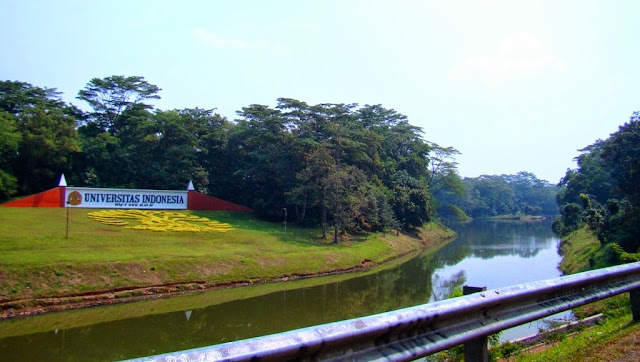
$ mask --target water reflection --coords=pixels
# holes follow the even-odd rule
[[[471,256],[489,260],[497,256],[514,255],[524,258],[535,257],[539,251],[548,249],[556,244],[557,240],[550,230],[548,222],[544,221],[521,222],[515,221],[474,221],[471,226],[459,230],[459,240],[463,240],[463,243],[456,243],[445,248],[442,253],[447,255],[452,247],[459,250],[451,251],[451,255],[458,255],[458,258],[453,258],[457,263],[462,257]]]
[[[107,360],[124,359],[215,344],[387,311],[443,299],[456,287],[463,283],[494,288],[558,276],[557,265],[559,259],[548,223],[474,223],[459,233],[459,238],[436,253],[426,253],[395,268],[346,280],[297,289],[279,291],[250,298],[233,300],[201,308],[187,307],[176,312],[142,315],[138,317],[118,320],[110,320],[90,325],[30,334],[0,338],[0,354],[3,360]],[[130,304],[123,308],[148,308],[148,302]],[[1,322],[0,330],[8,323]]]
[[[430,301],[438,301],[446,299],[451,295],[456,287],[461,287],[466,283],[467,279],[465,270],[461,270],[449,276],[443,275],[437,272],[434,273],[432,279],[432,293]]]

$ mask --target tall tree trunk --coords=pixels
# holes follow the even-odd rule
[[[295,204],[296,222],[298,224],[303,224],[306,213],[306,208],[308,196],[308,192],[309,191],[305,192],[302,205]]]
[[[327,238],[327,215],[326,194],[326,189],[323,190],[322,211],[322,237],[325,241]]]
[[[338,239],[339,219],[340,219],[338,213],[339,206],[338,205],[338,201],[336,201],[334,207],[334,236],[333,243],[338,243]]]
[[[306,208],[308,200],[308,191],[309,190],[305,191],[304,199],[302,207],[301,215],[299,215],[298,219],[298,223],[301,224],[303,223],[306,215]]]

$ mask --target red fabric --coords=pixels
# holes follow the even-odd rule
[[[64,207],[64,203],[65,187],[57,187],[52,189],[16,200],[5,203],[1,206],[6,207]]]
[[[189,191],[188,196],[188,209],[193,210],[208,210],[231,211],[253,212],[253,209],[240,205],[226,201],[210,196],[206,195],[193,191]]]

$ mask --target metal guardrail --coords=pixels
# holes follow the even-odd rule
[[[640,318],[639,308],[640,304],[640,263],[634,263],[482,292],[461,297],[364,317],[305,328],[272,335],[183,351],[142,358],[135,361],[204,361],[225,360],[229,361],[258,360],[411,360],[438,352],[464,343],[476,341],[496,332],[626,292],[631,292],[631,301],[635,319]]]

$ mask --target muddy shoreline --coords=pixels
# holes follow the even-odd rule
[[[458,237],[454,232],[447,232],[443,234],[418,234],[414,236],[419,241],[416,246],[404,250],[381,261],[374,261],[370,259],[364,259],[358,264],[346,267],[330,269],[312,273],[290,273],[268,278],[258,276],[254,278],[226,281],[209,281],[202,279],[195,279],[190,281],[163,283],[142,283],[105,289],[55,295],[42,297],[0,298],[0,321],[10,319],[61,311],[132,302],[165,298],[175,296],[200,293],[217,290],[234,288],[271,283],[278,283],[297,280],[367,271],[413,254],[436,249]],[[448,230],[439,224],[438,229]]]
[[[0,320],[4,320],[53,312],[140,301],[156,299],[188,294],[200,293],[208,291],[241,287],[269,283],[276,283],[310,278],[366,271],[373,268],[416,252],[418,250],[413,250],[380,262],[374,262],[368,259],[363,260],[360,265],[315,273],[303,274],[295,273],[269,279],[242,280],[218,283],[212,283],[204,281],[194,281],[143,286],[133,286],[50,297],[34,298],[11,300],[0,300]]]

